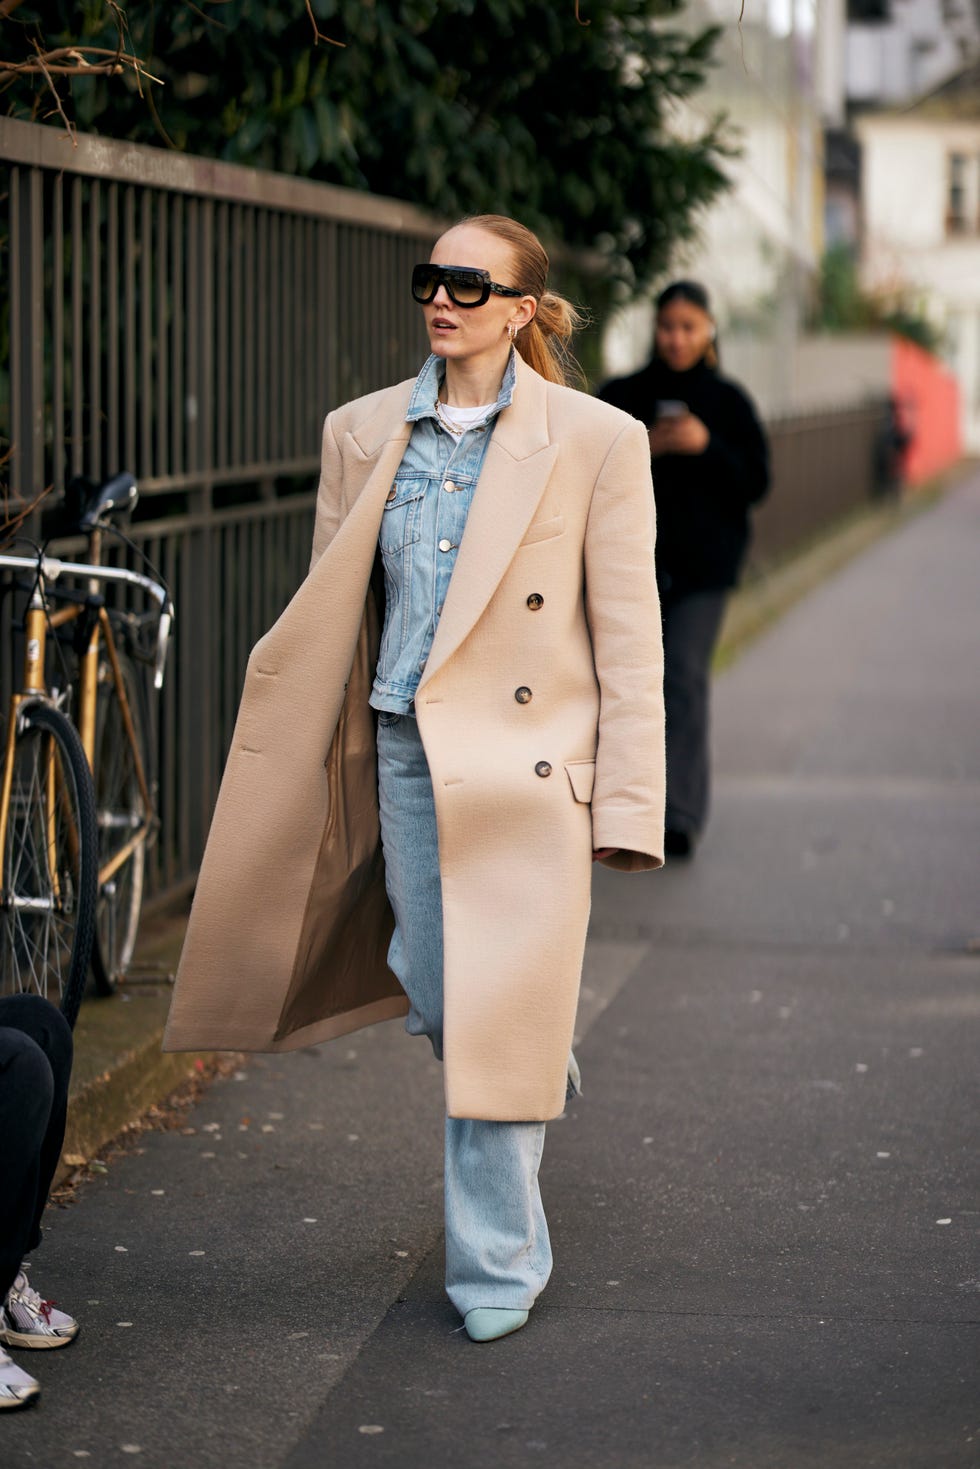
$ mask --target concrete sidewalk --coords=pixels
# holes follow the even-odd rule
[[[556,1255],[555,1273],[524,1332],[482,1348],[467,1342],[442,1290],[440,1074],[424,1048],[390,1024],[294,1057],[261,1057],[210,1090],[179,1132],[151,1133],[56,1215],[36,1264],[37,1284],[84,1320],[78,1345],[27,1363],[43,1383],[41,1409],[4,1420],[4,1464],[12,1469],[85,1457],[94,1465],[140,1462],[148,1469],[359,1469],[363,1465],[477,1469],[556,1463],[574,1469],[966,1469],[980,1461],[977,1419],[976,1023],[980,1004],[980,476],[852,561],[757,640],[716,684],[716,809],[697,860],[633,879],[598,871],[579,1027],[585,1094],[549,1132],[542,1181]]]
[[[716,689],[717,794],[714,821],[696,863],[633,882],[597,873],[593,939],[631,968],[580,1047],[587,1095],[550,1134],[543,1179],[556,1245],[556,1274],[524,1333],[489,1353],[454,1336],[436,1247],[285,1462],[292,1469],[324,1464],[491,1466],[543,1461],[578,1466],[935,1469],[979,1464],[978,1376],[977,1020],[980,1008],[980,477],[815,592],[747,653]],[[364,1424],[385,1430],[365,1443]]]
[[[177,905],[142,924],[131,981],[109,1000],[89,996],[82,1007],[76,1029],[76,1055],[67,1135],[57,1182],[61,1182],[98,1155],[107,1144],[168,1093],[197,1072],[208,1057],[163,1054],[160,1045],[187,919],[187,905]],[[837,525],[780,564],[755,577],[731,599],[719,647],[718,665],[724,666],[788,608],[883,535],[920,513],[927,498],[920,495],[904,503],[878,501]]]

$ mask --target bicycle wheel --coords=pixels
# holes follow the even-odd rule
[[[0,909],[0,993],[33,992],[57,1002],[71,1025],[75,1023],[89,963],[94,933],[98,844],[91,773],[77,732],[64,714],[42,702],[21,705],[14,748],[10,803],[6,824]]]
[[[95,792],[101,873],[121,858],[113,871],[100,880],[96,911],[96,938],[92,953],[92,968],[97,990],[103,994],[111,993],[131,962],[139,923],[144,883],[146,843],[151,821],[139,779],[135,752],[127,731],[123,710],[110,662],[106,659],[99,673],[95,750]],[[121,682],[146,780],[150,779],[149,762],[138,675],[130,660],[119,654]]]

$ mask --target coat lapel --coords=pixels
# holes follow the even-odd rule
[[[558,450],[549,440],[547,416],[547,384],[518,357],[513,403],[500,414],[483,465],[440,620],[420,685],[420,691],[461,645],[479,619],[508,568],[543,496]]]
[[[350,508],[332,543],[313,569],[310,583],[326,588],[335,583],[338,577],[337,556],[343,560],[345,578],[354,573],[351,585],[367,585],[373,565],[386,496],[403,457],[412,427],[404,418],[412,384],[402,384],[385,394],[376,411],[364,422],[345,434],[343,445],[345,496]],[[358,622],[362,609],[358,601],[356,607]]]

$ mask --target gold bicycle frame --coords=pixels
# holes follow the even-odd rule
[[[40,592],[35,589],[25,617],[25,646],[23,680],[23,691],[12,695],[10,703],[2,781],[0,785],[0,874],[5,872],[6,840],[12,792],[14,759],[19,711],[23,703],[32,698],[46,693],[44,673],[47,626],[47,617]],[[56,745],[50,740],[46,759],[45,784],[45,817],[48,864],[55,897],[59,897],[60,878],[57,862],[56,821],[61,775],[56,759]],[[69,832],[76,852],[78,848],[77,832]]]
[[[80,661],[78,727],[84,751],[90,767],[95,775],[95,751],[100,635],[103,640],[121,713],[126,736],[134,764],[134,770],[147,818],[117,852],[99,868],[99,887],[112,878],[149,834],[152,826],[152,801],[116,647],[111,621],[105,607],[99,609],[98,617]],[[82,605],[62,607],[49,616],[50,627],[57,629],[81,618],[86,610]]]
[[[124,845],[100,864],[97,875],[98,889],[103,889],[153,832],[157,819],[125,677],[125,667],[117,649],[114,625],[99,593],[101,582],[137,585],[157,601],[160,613],[154,675],[155,688],[161,688],[174,605],[163,586],[140,573],[101,565],[101,529],[89,533],[90,563],[73,563],[43,556],[36,560],[0,554],[4,569],[35,570],[35,579],[24,620],[25,644],[21,688],[11,695],[0,783],[0,899],[5,907],[60,910],[66,898],[57,864],[59,837],[66,841],[70,858],[81,860],[81,839],[74,818],[68,775],[53,734],[43,741],[36,777],[41,783],[39,814],[43,830],[37,834],[48,865],[48,898],[33,898],[6,890],[7,839],[14,799],[14,762],[24,705],[42,702],[55,709],[60,704],[45,681],[47,633],[86,620],[78,629],[82,645],[77,676],[77,714],[75,723],[88,765],[96,779],[100,666],[104,682],[118,702],[123,727],[117,739],[128,749],[143,808],[142,815],[129,812],[123,826]],[[46,588],[64,573],[87,580],[90,598],[49,607]],[[58,821],[66,815],[67,827],[59,833]]]

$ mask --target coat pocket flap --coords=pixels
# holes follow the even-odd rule
[[[558,536],[564,532],[565,522],[563,515],[552,518],[531,523],[520,545],[525,546]]]
[[[595,771],[595,760],[566,762],[565,767],[576,802],[589,803],[592,799]]]

